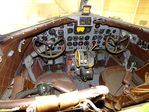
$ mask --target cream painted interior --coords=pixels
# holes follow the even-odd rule
[[[1,13],[0,22],[0,34],[4,34],[10,32],[29,26],[36,24],[40,21],[48,18],[55,17],[72,14],[73,12],[77,12],[79,11],[80,3],[81,0],[0,0],[0,15]],[[92,6],[91,12],[97,14],[108,17],[110,17],[123,20],[134,24],[141,25],[145,27],[149,27],[149,0],[88,0],[88,4]]]

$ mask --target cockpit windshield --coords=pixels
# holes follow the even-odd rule
[[[80,5],[87,4],[87,5],[91,5],[91,12],[95,14],[120,20],[128,22],[133,24],[140,25],[144,27],[149,27],[149,21],[148,23],[149,17],[149,11],[148,13],[149,5],[149,1],[147,0],[122,0],[124,1],[116,0],[2,0],[0,4],[0,11],[1,15],[0,22],[0,34],[5,34],[11,32],[30,26],[34,25],[44,20],[49,19],[55,17],[60,17],[65,15],[69,15],[80,11]]]

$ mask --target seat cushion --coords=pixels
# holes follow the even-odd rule
[[[54,73],[48,74],[50,73],[45,73],[43,74],[37,78],[37,82],[36,85],[42,83],[46,83],[50,84],[55,88],[61,91],[62,92],[70,92],[76,89],[76,85],[75,84],[71,79],[71,78],[68,77],[68,75],[60,73]]]
[[[123,91],[124,87],[123,83],[122,82],[124,77],[126,73],[126,71],[124,67],[120,66],[110,66],[112,67],[105,68],[105,70],[101,73],[101,77],[99,77],[103,79],[102,80],[104,83],[109,89],[111,94],[117,96],[121,95]],[[135,85],[131,80],[130,85],[132,87],[136,86]],[[102,83],[100,82],[100,84],[104,84]]]

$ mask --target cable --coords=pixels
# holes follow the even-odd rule
[[[84,109],[82,110],[87,110],[88,109],[93,112],[102,112],[101,109],[97,108],[92,101],[91,101],[87,99],[85,100],[84,101],[82,104],[78,104]],[[93,110],[89,108],[88,108],[87,104],[89,104],[93,109]]]
[[[19,99],[27,97],[29,95],[33,94],[37,94],[38,92],[38,88],[34,88],[32,89],[31,89],[24,91],[21,92],[16,95],[16,99]]]

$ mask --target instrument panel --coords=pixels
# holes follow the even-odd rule
[[[37,37],[45,38],[45,40],[50,40],[54,41],[58,39],[56,38],[63,37],[64,37],[66,42],[66,52],[73,51],[77,49],[86,50],[91,49],[96,45],[98,45],[98,48],[103,49],[105,49],[105,41],[106,37],[110,35],[116,38],[116,37],[120,35],[120,29],[112,27],[111,27],[104,25],[99,25],[93,24],[94,18],[90,16],[91,17],[81,17],[81,16],[77,18],[78,22],[75,22],[67,24],[57,27],[51,28],[41,34],[40,33]],[[61,48],[57,48],[55,49],[59,49]]]

